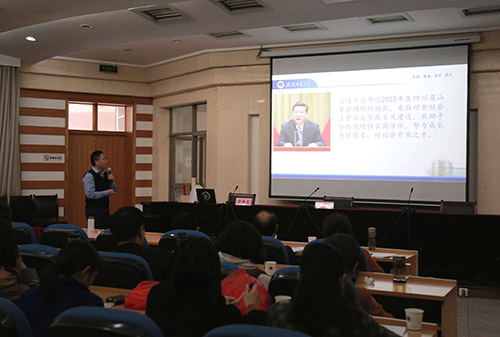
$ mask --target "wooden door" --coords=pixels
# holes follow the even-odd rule
[[[82,134],[78,133],[69,135],[68,172],[67,204],[66,211],[68,223],[86,227],[85,212],[85,197],[82,180],[84,175],[91,167],[90,156],[93,151],[98,150],[102,150],[108,159],[108,167],[111,167],[114,175],[118,193],[110,198],[110,212],[112,213],[119,208],[128,205],[133,205],[132,180],[133,182],[132,172],[133,168],[132,159],[132,152],[128,147],[128,143],[125,135],[121,134],[115,135],[100,135]]]

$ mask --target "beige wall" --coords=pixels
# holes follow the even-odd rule
[[[114,75],[99,73],[97,64],[56,60],[43,61],[35,65],[23,65],[21,69],[21,84],[23,88],[150,97],[154,97],[153,200],[168,200],[168,156],[169,142],[168,137],[169,123],[168,108],[181,105],[206,102],[208,111],[207,138],[207,185],[216,189],[218,201],[225,200],[228,192],[232,191],[235,185],[239,185],[239,192],[249,192],[250,181],[248,160],[249,150],[250,115],[258,115],[260,123],[260,153],[258,203],[263,204],[279,203],[267,199],[268,181],[270,91],[269,84],[269,59],[257,59],[258,50],[249,50],[203,54],[149,68],[119,67],[119,73]],[[500,39],[500,31],[482,33],[482,42],[473,46],[470,87],[470,107],[478,110],[478,179],[477,198],[480,213],[500,213],[500,152],[496,144],[500,144]]]

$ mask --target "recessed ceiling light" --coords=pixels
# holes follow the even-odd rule
[[[178,39],[174,39],[170,42],[175,43],[179,43],[182,41]]]
[[[122,51],[127,52],[134,50],[131,48],[127,48]]]
[[[88,24],[80,24],[80,27],[86,29],[93,29],[94,27],[92,25]]]
[[[31,36],[27,36],[24,38],[28,41],[32,42],[36,42],[37,40],[35,37]]]

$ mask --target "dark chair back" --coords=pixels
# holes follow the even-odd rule
[[[192,230],[184,229],[176,229],[178,230],[173,230],[165,232],[160,240],[158,245],[162,248],[169,250],[175,250],[178,244],[182,241],[181,234],[183,238],[194,237],[192,236],[206,238],[207,240],[212,241],[210,237],[206,234],[202,232]]]
[[[84,306],[73,308],[65,311],[58,316],[51,325],[47,333],[47,337],[86,337],[90,336],[99,337],[163,337],[162,332],[153,320],[144,314],[125,310],[115,309],[110,309],[99,307],[89,307]]]
[[[0,296],[0,336],[5,337],[31,337],[32,333],[30,325],[23,312],[18,308],[16,304]]]
[[[19,246],[19,252],[24,262],[27,267],[36,269],[38,274],[41,275],[44,270],[50,265],[55,263],[55,258],[58,254],[58,249],[53,247],[39,244],[28,244]]]
[[[13,228],[16,236],[16,240],[18,245],[31,244],[37,244],[38,242],[36,235],[32,227],[27,224],[20,222],[13,222]]]
[[[300,270],[300,266],[292,266],[290,267],[282,268],[276,271],[271,278],[269,285],[268,291],[272,298],[278,295],[283,295],[294,296],[296,287],[298,282],[298,274]]]
[[[58,195],[57,194],[53,195],[34,195],[33,199],[35,206],[35,221],[36,225],[44,227],[53,224],[58,223],[59,219],[59,210]]]
[[[472,214],[476,214],[477,212],[477,202],[475,201],[464,202],[454,201],[447,201],[441,200],[440,209],[441,212],[448,213],[453,213]]]
[[[269,236],[262,236],[262,240],[264,252],[264,261],[275,261],[279,264],[290,264],[287,252],[285,247],[280,240],[273,238]]]
[[[265,336],[280,337],[309,337],[309,335],[299,332],[291,330],[279,328],[258,325],[240,324],[236,324],[232,325],[227,325],[223,326],[213,329],[206,333],[203,337],[261,337]]]
[[[119,288],[131,289],[137,286],[138,283],[145,280],[153,280],[150,267],[146,261],[141,257],[133,254],[113,252],[99,252],[103,259],[103,265],[97,274],[93,284],[95,285]]]
[[[57,248],[61,248],[65,245],[68,240],[81,240],[89,243],[89,239],[86,233],[79,226],[67,224],[55,224],[49,226],[43,230],[40,240],[41,244],[52,246]]]

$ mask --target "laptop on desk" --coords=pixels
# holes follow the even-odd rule
[[[214,189],[197,189],[196,191],[199,204],[200,203],[216,204],[216,198]]]

